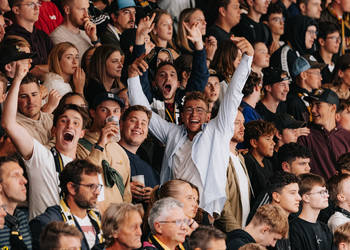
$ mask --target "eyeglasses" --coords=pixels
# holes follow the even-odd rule
[[[330,36],[325,39],[328,39],[332,40],[336,42],[341,42],[341,37],[337,36]]]
[[[190,224],[191,220],[189,219],[176,219],[178,220],[166,221],[157,221],[160,223],[173,223],[177,225],[175,226],[181,227],[179,226],[186,225],[188,226]]]
[[[305,31],[307,32],[311,35],[313,36],[317,36],[318,34],[318,32],[314,30],[309,30]]]
[[[323,197],[327,196],[329,194],[328,190],[322,190],[320,191],[311,193],[307,193],[310,195],[315,194],[319,194]]]
[[[207,113],[207,110],[203,109],[205,108],[197,107],[193,108],[191,107],[187,107],[185,108],[184,109],[184,113],[186,114],[190,114],[194,113],[194,111],[200,115]]]
[[[96,192],[97,189],[99,192],[102,190],[103,185],[99,184],[90,184],[74,183],[77,185],[84,186],[89,188],[91,192]]]
[[[283,17],[273,17],[271,20],[274,22],[280,22],[278,23],[283,22],[284,23],[285,22],[285,18]]]
[[[40,8],[42,4],[40,3],[42,2],[30,2],[32,3],[28,3],[18,4],[19,5],[25,5],[29,7],[30,8],[34,9],[35,7]]]

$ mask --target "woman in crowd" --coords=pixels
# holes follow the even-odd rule
[[[92,55],[94,54],[96,47],[91,47],[87,49],[84,53],[82,57],[81,63],[81,67],[88,76],[88,71]]]
[[[125,87],[120,80],[124,60],[122,51],[118,48],[112,45],[104,45],[97,48],[91,58],[89,70],[89,79],[86,87],[84,92],[86,100],[87,100],[90,106],[94,99],[94,98],[98,93],[105,92],[111,92],[116,93],[120,89]]]
[[[156,14],[154,21],[154,27],[150,34],[152,39],[156,46],[156,47],[167,48],[171,51],[173,59],[174,58],[175,59],[180,55],[176,52],[174,44],[172,40],[173,34],[173,23],[171,15],[165,10],[158,9],[152,12]]]
[[[270,59],[270,57],[269,52],[267,47],[264,43],[260,42],[254,44],[254,54],[252,66],[252,71],[256,73],[261,77],[262,77],[262,70],[265,68],[269,67]]]
[[[241,60],[242,54],[238,49],[236,45],[230,40],[227,40],[222,42],[216,52],[213,60],[211,64],[211,68],[215,70],[221,80],[220,85],[220,95],[219,100],[223,100],[222,99],[227,89],[229,83],[235,71]]]
[[[69,42],[63,42],[56,45],[51,51],[48,59],[49,73],[46,74],[44,78],[44,85],[49,92],[54,89],[58,91],[61,96],[73,91],[78,93],[83,94],[83,91],[85,83],[85,73],[79,66],[79,52],[75,45]]]
[[[340,66],[334,80],[332,84],[325,84],[325,86],[323,87],[329,88],[335,92],[338,95],[339,99],[348,99],[350,96],[350,65],[348,64],[342,64],[344,65],[340,65]]]

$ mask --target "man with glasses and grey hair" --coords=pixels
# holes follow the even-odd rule
[[[144,249],[160,249],[158,250],[167,249],[184,249],[182,244],[185,240],[186,235],[189,229],[189,224],[190,220],[185,216],[183,209],[183,204],[173,198],[165,198],[155,202],[150,212],[148,219],[148,223],[151,231],[151,235],[149,236],[148,241],[144,242],[143,245]]]
[[[94,209],[96,205],[98,197],[102,189],[102,185],[100,184],[98,174],[101,172],[99,168],[85,160],[75,160],[71,162],[64,168],[59,177],[60,180],[61,198],[59,205],[52,206],[46,209],[46,211],[32,220],[30,224],[33,240],[33,249],[40,249],[39,242],[40,235],[46,225],[53,221],[63,221],[67,224],[76,227],[83,233],[82,250],[87,250],[93,248],[93,246],[102,242],[102,236],[100,214]]]

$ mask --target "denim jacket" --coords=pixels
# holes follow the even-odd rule
[[[200,194],[200,207],[209,213],[213,215],[214,212],[220,214],[224,206],[226,199],[225,186],[226,188],[226,174],[229,157],[229,144],[234,132],[234,121],[243,95],[242,90],[251,70],[252,57],[244,55],[232,78],[223,101],[221,103],[217,116],[206,124],[203,124],[201,131],[197,133],[193,139],[192,151],[191,155],[192,159],[200,174],[203,190]],[[150,130],[162,143],[166,144],[161,173],[161,184],[173,178],[173,158],[175,154],[188,138],[186,128],[182,125],[177,125],[166,121],[153,111],[149,126]],[[139,77],[128,78],[128,86],[130,105],[143,105],[150,109],[149,103],[142,90]]]

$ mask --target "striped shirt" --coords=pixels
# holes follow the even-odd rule
[[[28,223],[28,218],[26,214],[22,211],[20,209],[16,209],[14,213],[15,218],[16,217],[19,224],[19,231],[23,238],[23,240],[28,250],[32,250],[32,242],[30,230]],[[0,249],[11,249],[10,242],[10,228],[5,224],[3,229],[1,230],[0,231]]]

